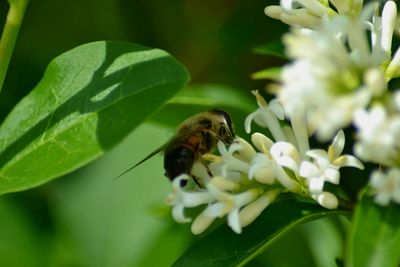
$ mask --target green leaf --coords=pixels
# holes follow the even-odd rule
[[[235,233],[225,225],[223,225],[201,239],[190,248],[175,262],[174,266],[242,266],[247,263],[267,248],[274,242],[301,223],[317,219],[328,215],[339,214],[345,214],[345,211],[335,210],[327,210],[313,203],[290,200],[286,200],[273,203],[264,211],[256,221],[244,229],[243,233],[239,235]]]
[[[302,224],[298,226],[289,233],[285,235],[268,247],[269,248],[250,262],[249,266],[274,266],[285,267],[302,266],[341,267],[337,263],[337,259],[343,258],[344,237],[343,233],[346,232],[341,222],[348,222],[347,217],[341,216],[328,216],[323,218]],[[288,251],[290,251],[290,257],[288,257]]]
[[[96,158],[118,143],[150,114],[171,97],[188,81],[188,75],[184,67],[163,50],[153,49],[130,43],[101,41],[80,46],[59,56],[50,63],[42,79],[32,92],[21,101],[8,116],[0,128],[0,193],[22,190],[36,186],[73,170]]]
[[[92,266],[111,267],[130,266],[134,267],[157,266],[170,266],[188,245],[192,235],[188,225],[181,225],[172,220],[169,206],[165,205],[164,201],[172,187],[170,181],[164,175],[162,155],[158,155],[145,162],[133,171],[116,180],[111,179],[140,160],[158,145],[163,143],[171,132],[170,129],[145,122],[131,133],[111,151],[88,165],[70,174],[64,179],[58,179],[36,190],[45,191],[49,196],[50,210],[55,226],[51,236],[58,244],[57,256],[55,251],[50,252],[53,257],[57,257],[56,261],[50,266]],[[64,259],[67,253],[70,261],[66,263]]]
[[[284,46],[279,42],[269,42],[269,43],[257,46],[258,47],[253,48],[253,53],[261,55],[271,56],[275,56],[280,58],[287,59],[287,58],[284,53]]]
[[[279,67],[272,67],[274,68],[269,68],[253,73],[251,76],[252,79],[266,79],[277,80],[280,78],[281,72],[282,69]]]
[[[397,267],[400,263],[400,205],[392,203],[386,207],[382,207],[374,203],[373,199],[364,192],[355,210],[352,227],[349,240],[347,258],[347,266],[353,267],[364,266],[374,266]]]
[[[218,108],[226,110],[232,118],[235,128],[236,133],[241,136],[245,135],[243,124],[245,117],[256,109],[256,102],[254,97],[250,93],[246,94],[242,91],[228,86],[217,84],[199,84],[195,85],[190,85],[170,99],[160,110],[152,116],[152,120],[175,127],[188,117],[197,113],[206,111],[214,108]]]
[[[0,200],[0,237],[0,261],[2,266],[7,266],[11,267],[16,266],[29,266],[36,267],[43,266],[43,263],[48,261],[50,253],[46,253],[52,247],[48,241],[48,236],[42,234],[38,229],[39,227],[31,222],[34,212],[25,208],[19,203],[10,198],[2,197]],[[23,251],[23,257],[21,254]]]

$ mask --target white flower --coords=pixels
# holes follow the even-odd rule
[[[277,163],[280,168],[276,168],[276,178],[284,187],[293,192],[297,192],[301,191],[299,183],[290,177],[287,173],[283,168],[287,168],[293,172],[294,176],[297,176],[298,172],[298,168],[300,160],[300,155],[298,150],[293,144],[286,142],[276,142],[271,148],[270,152],[272,156]]]
[[[355,152],[362,160],[373,162],[387,166],[391,166],[394,165],[400,161],[400,114],[396,112],[392,114],[388,114],[388,110],[381,105],[374,105],[369,111],[365,110],[359,110],[356,114],[354,124],[358,128],[357,137],[358,141],[355,145]]]
[[[277,149],[277,145],[273,143],[274,142],[264,135],[260,133],[254,133],[252,136],[252,141],[254,144],[262,153],[257,153],[252,160],[250,170],[249,168],[248,176],[250,180],[254,178],[254,179],[260,183],[267,184],[273,184],[276,180],[280,182],[284,187],[290,191],[298,191],[298,186],[295,181],[293,181],[283,169],[284,165],[280,161],[282,155]],[[285,155],[285,157],[291,157]]]
[[[315,0],[300,1],[281,1],[280,10],[285,14],[297,15],[305,12],[309,15],[320,18],[327,17],[321,21],[311,29],[299,28],[292,29],[291,33],[284,36],[287,55],[295,61],[284,67],[282,73],[282,85],[278,93],[278,97],[286,112],[293,116],[300,109],[305,111],[310,133],[316,132],[318,138],[325,141],[332,138],[335,132],[351,124],[356,111],[367,107],[373,97],[380,96],[387,90],[387,81],[394,77],[400,76],[400,49],[397,50],[393,60],[391,60],[392,39],[397,17],[397,8],[394,1],[387,1],[383,7],[382,16],[377,15],[378,4],[369,5],[361,11],[362,2],[330,1],[339,10],[339,14],[332,16],[328,19],[330,9],[327,1],[323,3]],[[370,31],[371,36],[369,41],[365,30]],[[358,19],[353,16],[359,13]]]
[[[284,36],[284,42],[286,46],[288,56],[296,61],[284,67],[282,73],[282,85],[278,93],[278,97],[286,112],[292,116],[300,109],[304,110],[311,133],[316,132],[318,139],[328,140],[340,129],[347,126],[352,122],[355,111],[366,106],[374,96],[381,95],[387,86],[384,74],[380,69],[381,65],[385,62],[386,57],[382,57],[382,53],[370,52],[368,41],[365,36],[364,26],[360,21],[337,15],[334,19],[324,22],[318,30],[313,31],[301,29],[294,29],[291,33]]]
[[[339,183],[339,167],[348,166],[362,168],[362,164],[354,157],[347,155],[341,156],[344,145],[344,135],[342,131],[338,133],[328,150],[309,150],[308,136],[304,121],[304,114],[300,109],[293,117],[291,121],[293,128],[265,123],[265,127],[277,127],[276,131],[282,133],[282,138],[288,141],[275,141],[260,133],[254,133],[251,138],[252,145],[243,139],[237,137],[228,149],[221,141],[217,144],[220,156],[206,154],[191,170],[203,183],[205,188],[186,189],[181,187],[184,181],[189,179],[188,175],[182,175],[173,180],[173,193],[169,195],[168,204],[173,205],[172,214],[175,220],[183,223],[192,221],[184,215],[185,208],[204,206],[203,210],[194,219],[191,229],[194,234],[200,234],[205,230],[218,218],[226,217],[228,226],[237,233],[241,233],[242,228],[253,222],[270,203],[282,192],[290,192],[302,195],[313,199],[322,206],[329,209],[338,208],[338,198],[330,192],[323,191],[323,182]],[[248,123],[256,117],[261,118],[261,125],[265,122],[265,112],[269,117],[272,111],[267,106],[264,99],[260,95],[256,94],[258,102],[262,103],[257,111],[249,115]],[[207,167],[201,165],[208,161],[212,161]]]
[[[273,5],[265,7],[265,14],[273,18],[281,20],[283,22],[292,26],[302,27],[311,29],[319,27],[322,21],[339,14],[346,14],[351,13],[355,14],[359,13],[362,5],[362,1],[332,0],[328,1],[308,0],[280,0],[280,6]],[[335,7],[338,13],[328,6],[331,5]]]
[[[395,2],[393,1],[387,1],[384,6],[383,8],[382,15],[382,28],[381,45],[383,50],[389,52],[387,53],[391,53],[392,40],[393,32],[395,27],[397,16],[397,7]]]
[[[235,139],[231,146],[227,149],[224,144],[224,143],[220,141],[217,143],[217,147],[221,156],[216,158],[214,155],[214,161],[208,166],[214,176],[230,177],[228,178],[236,181],[240,179],[240,172],[247,172],[250,166],[250,164],[244,160],[253,152],[248,150],[250,147],[244,147],[242,139]]]
[[[371,174],[370,183],[371,188],[372,192],[375,196],[374,199],[376,203],[383,206],[387,206],[392,199],[396,203],[400,203],[400,169],[396,168],[391,168],[386,173],[379,170],[375,171]]]
[[[322,193],[324,184],[325,182],[329,182],[333,184],[339,184],[340,175],[339,168],[348,166],[362,169],[364,168],[362,163],[356,158],[350,155],[341,155],[344,147],[345,136],[342,130],[335,137],[327,152],[321,149],[310,150],[307,154],[309,157],[313,159],[313,162],[303,161],[301,164],[299,173],[303,177],[307,179],[309,188],[311,194],[318,194]]]
[[[193,220],[191,231],[195,234],[203,233],[217,218],[226,218],[228,226],[237,233],[256,219],[280,193],[289,192],[313,199],[320,205],[328,209],[336,209],[339,205],[338,197],[331,192],[324,191],[325,183],[340,185],[341,167],[364,168],[363,164],[353,155],[342,155],[345,143],[343,128],[353,124],[357,130],[355,152],[361,159],[382,165],[387,171],[378,170],[372,173],[369,186],[378,204],[386,205],[392,201],[400,204],[400,145],[400,93],[388,89],[389,80],[400,77],[400,48],[396,49],[392,59],[393,34],[398,20],[396,2],[386,1],[380,14],[379,3],[369,3],[363,8],[363,0],[281,0],[280,5],[267,7],[265,13],[293,26],[290,33],[283,36],[287,55],[292,62],[283,67],[275,99],[268,103],[257,91],[253,91],[259,108],[246,118],[244,127],[247,133],[251,133],[251,122],[267,128],[266,135],[259,133],[252,134],[250,143],[238,137],[228,148],[221,141],[217,144],[219,155],[205,154],[194,164],[190,174],[196,176],[204,187],[181,187],[190,177],[184,173],[173,181],[173,191],[166,201],[173,206],[172,213],[175,220],[183,223],[192,221],[185,214],[185,209],[196,207],[203,208]],[[333,142],[327,149],[310,149],[309,136],[314,135],[320,140]],[[285,118],[290,122],[290,126],[285,124]]]
[[[252,160],[256,153],[255,149],[245,140],[243,138],[237,137],[233,142],[239,144],[239,148],[235,153],[235,157],[245,162],[249,162]]]
[[[211,202],[216,198],[213,195],[206,191],[190,192],[185,191],[181,186],[183,181],[187,181],[189,178],[185,173],[175,178],[172,183],[173,187],[173,191],[168,197],[166,201],[170,205],[174,206],[172,210],[172,214],[175,220],[182,223],[191,221],[191,218],[187,218],[184,214],[184,207],[194,207]]]
[[[204,210],[203,215],[210,218],[222,217],[226,215],[228,220],[228,225],[237,233],[241,233],[241,228],[239,216],[239,210],[244,206],[251,202],[259,196],[263,191],[259,189],[252,189],[236,194],[230,194],[225,191],[227,188],[224,186],[220,186],[223,184],[221,180],[215,183],[213,179],[207,186],[208,191],[216,198],[217,202],[211,204]],[[228,189],[232,189],[235,187],[233,185]]]
[[[256,91],[251,92],[256,96],[257,103],[259,107],[256,111],[250,114],[246,117],[245,124],[245,129],[248,134],[251,130],[251,122],[255,119],[256,123],[263,127],[268,127],[275,140],[279,140],[283,141],[285,140],[285,136],[279,124],[279,120],[284,120],[284,113],[282,108],[278,101],[274,100],[269,103],[269,106],[261,95]]]
[[[251,166],[249,170],[248,176],[250,180],[254,179],[258,182],[264,184],[268,184],[272,185],[275,182],[276,178],[275,170],[276,166],[276,162],[262,153],[257,153],[251,163]]]
[[[391,54],[392,40],[394,30],[396,26],[397,18],[397,7],[395,1],[387,1],[383,9],[382,14],[382,35],[381,42],[382,48],[390,54]],[[388,79],[394,78],[395,77],[399,77],[400,73],[400,48],[397,49],[392,60],[388,66],[386,70],[386,75]]]

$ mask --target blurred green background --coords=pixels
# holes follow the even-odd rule
[[[89,165],[66,176],[32,190],[0,196],[0,266],[169,266],[193,242],[198,238],[191,235],[189,225],[180,225],[172,221],[164,201],[171,189],[169,181],[163,176],[162,156],[156,156],[119,180],[112,179],[167,140],[173,133],[173,126],[177,124],[178,120],[155,114],[152,119],[130,134],[126,140],[104,156]],[[263,12],[265,6],[279,1],[183,0],[164,1],[160,0],[31,0],[0,98],[0,117],[2,121],[15,104],[37,84],[50,60],[60,54],[83,43],[99,40],[116,40],[129,41],[166,50],[173,55],[187,67],[192,77],[191,84],[213,83],[227,85],[234,99],[241,94],[250,98],[250,90],[263,89],[266,81],[254,81],[249,78],[250,74],[265,67],[282,65],[282,59],[252,54],[251,50],[256,46],[270,42],[277,42],[287,27],[265,16]],[[304,246],[289,258],[285,254],[286,249],[297,248],[306,242],[311,246],[318,246],[307,233],[311,228],[329,233],[326,242],[331,249],[329,257],[336,257],[341,243],[331,225],[337,222],[328,220],[316,222],[297,231],[277,244],[272,251],[258,258],[252,265],[289,266],[303,262],[307,266],[322,266],[324,259],[310,254]],[[8,7],[6,0],[0,0],[0,18],[3,25]],[[242,129],[244,113],[235,118],[236,128]],[[183,116],[188,115],[196,110],[182,109]],[[223,98],[222,94],[211,97]]]

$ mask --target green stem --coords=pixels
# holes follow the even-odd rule
[[[0,41],[0,93],[3,86],[4,81],[9,64],[15,45],[16,41],[21,25],[27,5],[30,0],[8,0],[10,5],[2,35]]]

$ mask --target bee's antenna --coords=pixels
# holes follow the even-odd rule
[[[113,179],[116,180],[122,176],[135,168],[146,160],[147,158],[146,159],[141,161],[133,166],[129,168]]]
[[[133,166],[129,168],[113,179],[116,180],[127,173],[135,168],[144,162],[158,153],[164,149],[165,145],[163,145],[157,149],[156,150],[152,152],[147,156],[139,162]]]

